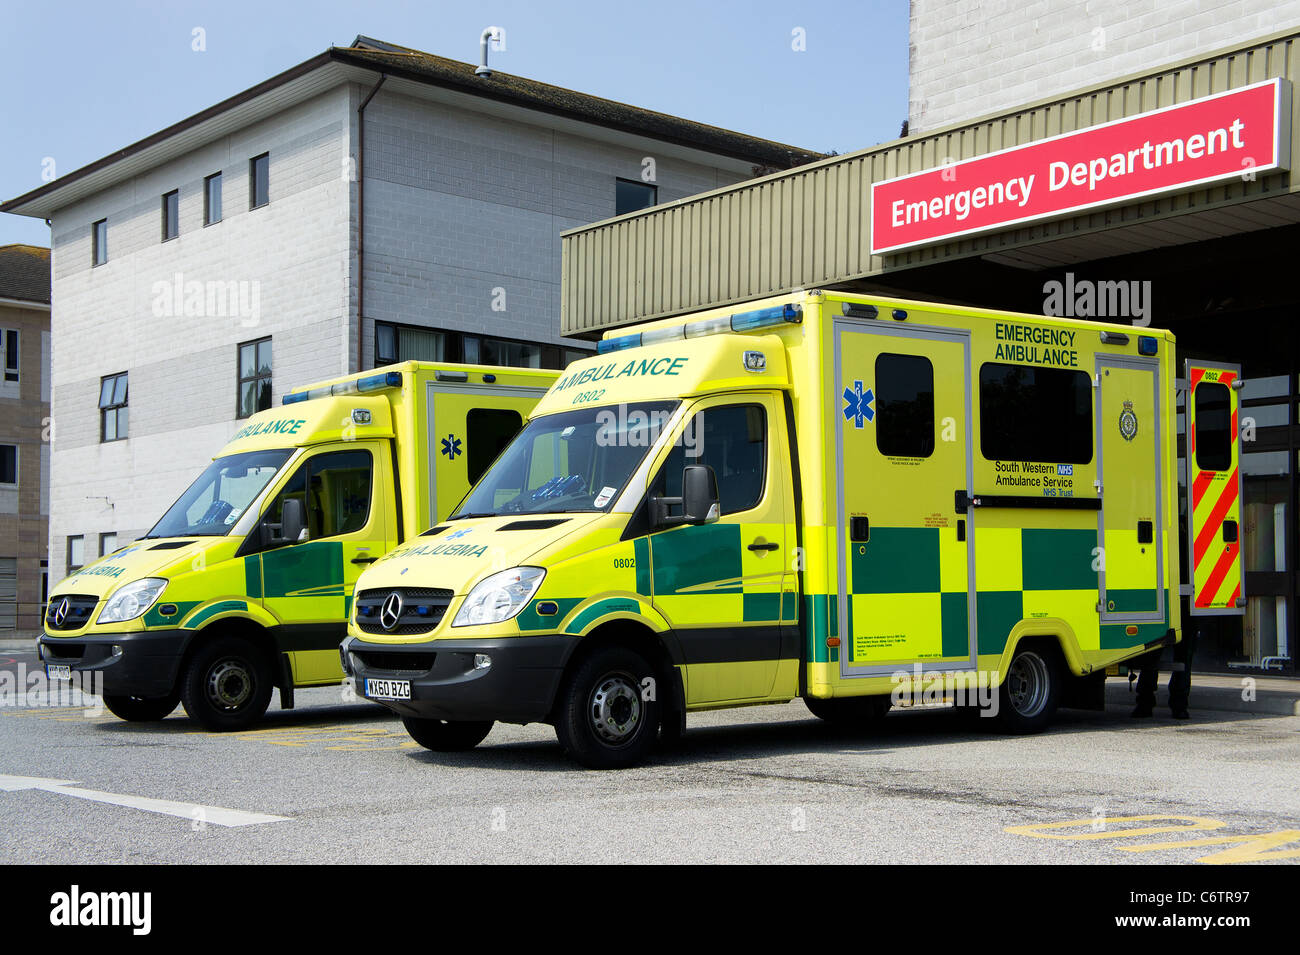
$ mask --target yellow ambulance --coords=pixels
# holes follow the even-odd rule
[[[191,717],[209,729],[240,729],[262,717],[277,686],[283,707],[292,708],[295,688],[342,683],[338,649],[349,616],[353,584],[364,567],[448,514],[514,435],[557,373],[530,369],[409,362],[308,386],[284,396],[282,406],[251,416],[146,536],[73,573],[53,589],[38,646],[49,678],[71,680],[74,673],[122,720],[162,720],[181,702]]]
[[[931,684],[989,694],[981,703],[1008,731],[1036,732],[1060,705],[1100,705],[1106,668],[1179,639],[1178,480],[1173,337],[1170,332],[816,290],[664,320],[605,336],[598,355],[570,365],[533,410],[527,424],[449,518],[396,548],[360,575],[342,656],[359,693],[399,713],[413,739],[434,750],[464,749],[481,742],[495,721],[552,723],[565,750],[588,767],[620,767],[641,761],[656,737],[680,735],[687,711],[804,699],[814,715],[837,722],[867,721]]]

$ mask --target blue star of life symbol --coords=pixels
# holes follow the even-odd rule
[[[467,528],[455,531],[448,535],[446,539],[449,540],[456,539],[471,533],[472,529]]]
[[[872,407],[875,397],[873,392],[869,387],[864,392],[862,380],[855,380],[852,389],[846,387],[842,393],[846,404],[842,410],[846,420],[853,420],[855,429],[861,429],[864,425],[864,421],[871,422],[874,418],[875,412]]]
[[[441,440],[441,454],[452,460],[458,455],[463,453],[461,448],[462,440],[450,434]]]

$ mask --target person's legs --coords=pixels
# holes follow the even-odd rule
[[[1139,670],[1136,691],[1136,704],[1131,716],[1141,718],[1152,716],[1155,704],[1161,648],[1157,648],[1130,662],[1130,668]]]
[[[1183,639],[1174,649],[1174,660],[1169,685],[1169,703],[1172,715],[1178,719],[1189,719],[1188,707],[1192,659],[1195,651],[1196,637],[1195,631],[1184,631]]]

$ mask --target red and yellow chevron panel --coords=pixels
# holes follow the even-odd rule
[[[1237,367],[1189,363],[1187,399],[1187,451],[1189,494],[1189,540],[1192,587],[1191,614],[1239,614],[1244,612],[1241,543],[1241,503],[1239,405],[1238,391],[1233,386],[1241,374]]]

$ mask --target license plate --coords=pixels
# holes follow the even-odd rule
[[[48,679],[68,681],[72,679],[70,665],[46,665],[46,674]]]
[[[372,699],[407,700],[411,698],[410,681],[401,680],[365,679],[365,696]]]

